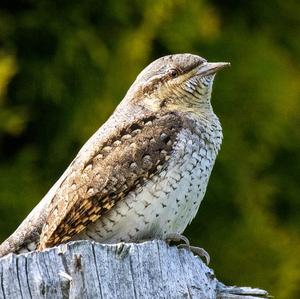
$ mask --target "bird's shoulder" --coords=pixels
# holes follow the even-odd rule
[[[142,185],[152,176],[159,171],[170,156],[178,134],[183,127],[183,117],[177,113],[170,113],[144,114],[116,127],[104,138],[91,137],[95,140],[88,141],[89,147],[94,147],[94,150],[89,148],[89,155],[85,156],[85,150],[80,152],[71,165],[68,174],[59,187],[49,207],[48,217],[42,231],[40,242],[40,249],[54,245],[68,240],[74,235],[83,230],[89,223],[94,222],[113,207],[118,201],[123,199],[126,195],[138,185]]]

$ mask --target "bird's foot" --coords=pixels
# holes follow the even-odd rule
[[[194,254],[200,256],[198,257],[203,257],[205,260],[206,265],[209,265],[210,261],[210,257],[207,251],[204,249],[200,247],[193,246],[189,246],[186,244],[181,244],[176,247],[180,248],[184,248],[188,249]]]
[[[187,246],[190,246],[190,243],[187,237],[185,237],[185,236],[178,233],[173,233],[171,234],[167,234],[165,238],[165,242],[166,240],[167,244],[170,244],[172,242],[179,242],[183,241]]]
[[[210,263],[210,257],[206,250],[205,250],[202,248],[194,246],[191,246],[189,240],[184,236],[180,234],[175,233],[171,234],[168,234],[165,239],[165,241],[169,244],[172,242],[178,242],[182,241],[185,243],[177,245],[178,248],[185,248],[189,250],[194,254],[199,256],[200,257],[204,257],[207,265]]]

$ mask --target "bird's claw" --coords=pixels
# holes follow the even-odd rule
[[[171,233],[173,234],[169,234],[165,237],[165,241],[169,244],[171,243],[169,242],[178,242],[183,241],[184,243],[185,244],[180,244],[176,247],[181,248],[185,248],[190,250],[191,252],[200,257],[204,257],[206,265],[208,265],[210,262],[210,257],[206,250],[205,250],[202,248],[194,246],[191,246],[189,241],[188,238],[180,234],[176,233]]]
[[[165,241],[169,244],[172,242],[178,242],[182,241],[188,246],[190,246],[190,242],[189,242],[188,238],[178,233],[171,233],[173,234],[169,234],[165,237]]]
[[[207,251],[204,249],[200,247],[193,246],[189,246],[186,244],[181,244],[176,247],[181,248],[185,248],[190,250],[191,252],[200,257],[204,257],[206,265],[209,265],[210,261],[210,257]]]

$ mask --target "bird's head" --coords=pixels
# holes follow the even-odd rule
[[[214,77],[217,71],[231,64],[223,62],[210,63],[200,56],[189,54],[176,54],[162,57],[156,60],[146,67],[138,76],[128,93],[136,104],[141,104],[153,111],[158,111],[162,109],[173,110],[201,112],[200,110],[211,109],[210,100]]]

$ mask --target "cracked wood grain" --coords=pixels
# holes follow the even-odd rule
[[[8,299],[47,298],[100,298],[104,299],[161,298],[234,299],[245,299],[268,298],[267,292],[259,289],[232,287],[225,286],[216,279],[212,270],[205,265],[200,259],[187,250],[168,246],[165,242],[156,240],[138,244],[130,243],[123,243],[108,245],[87,241],[76,241],[40,252],[31,252],[18,255],[10,254],[0,259],[0,298]]]

